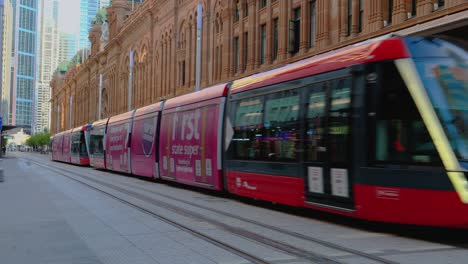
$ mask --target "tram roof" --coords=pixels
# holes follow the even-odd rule
[[[103,125],[107,125],[107,123],[109,119],[110,118],[103,118],[105,119],[98,120],[92,123],[92,127],[100,126]]]
[[[82,131],[86,131],[90,129],[91,129],[91,124],[85,124],[85,125],[77,127],[73,129],[72,128],[72,132]]]
[[[256,74],[234,81],[231,87],[231,92],[233,94],[249,90],[279,83],[308,76],[327,72],[359,64],[377,61],[410,57],[409,54],[401,37],[393,37],[385,39],[377,39],[374,41],[367,41],[315,56],[302,60],[268,71]]]
[[[228,87],[227,83],[223,83],[221,84],[215,85],[201,90],[199,91],[184,95],[169,99],[164,103],[164,109],[168,109],[185,105],[193,103],[199,103],[208,100],[225,96],[227,95]]]
[[[108,123],[109,124],[126,120],[131,119],[133,117],[134,113],[137,110],[131,110],[131,111],[114,116],[110,117]]]
[[[163,102],[159,102],[149,105],[136,109],[135,116],[135,117],[140,116],[141,116],[152,113],[157,112],[162,110],[162,106]]]

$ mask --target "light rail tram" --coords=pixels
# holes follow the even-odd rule
[[[299,61],[268,71],[173,98],[57,134],[52,139],[52,160],[93,166],[97,168],[171,181],[297,207],[304,207],[367,220],[394,223],[468,228],[468,46],[460,41],[441,37],[387,37],[354,45]]]

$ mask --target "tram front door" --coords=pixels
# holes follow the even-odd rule
[[[304,151],[305,192],[307,203],[323,207],[340,208],[347,210],[353,209],[352,178],[352,164],[350,156],[351,138],[352,95],[351,91],[352,83],[350,75],[342,78],[312,84],[307,90],[306,105],[306,113]]]

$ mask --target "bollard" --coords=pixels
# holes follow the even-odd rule
[[[4,160],[0,159],[0,182],[4,182],[4,174],[3,165],[3,161]]]

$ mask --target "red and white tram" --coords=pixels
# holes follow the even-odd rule
[[[468,227],[468,52],[466,44],[454,40],[435,37],[390,37],[362,43],[300,61],[275,69],[178,97],[94,123],[90,135],[90,149],[91,165],[146,177],[154,177],[288,205],[315,209],[374,221],[435,226]],[[64,142],[68,131],[54,135],[52,159],[68,162]]]

